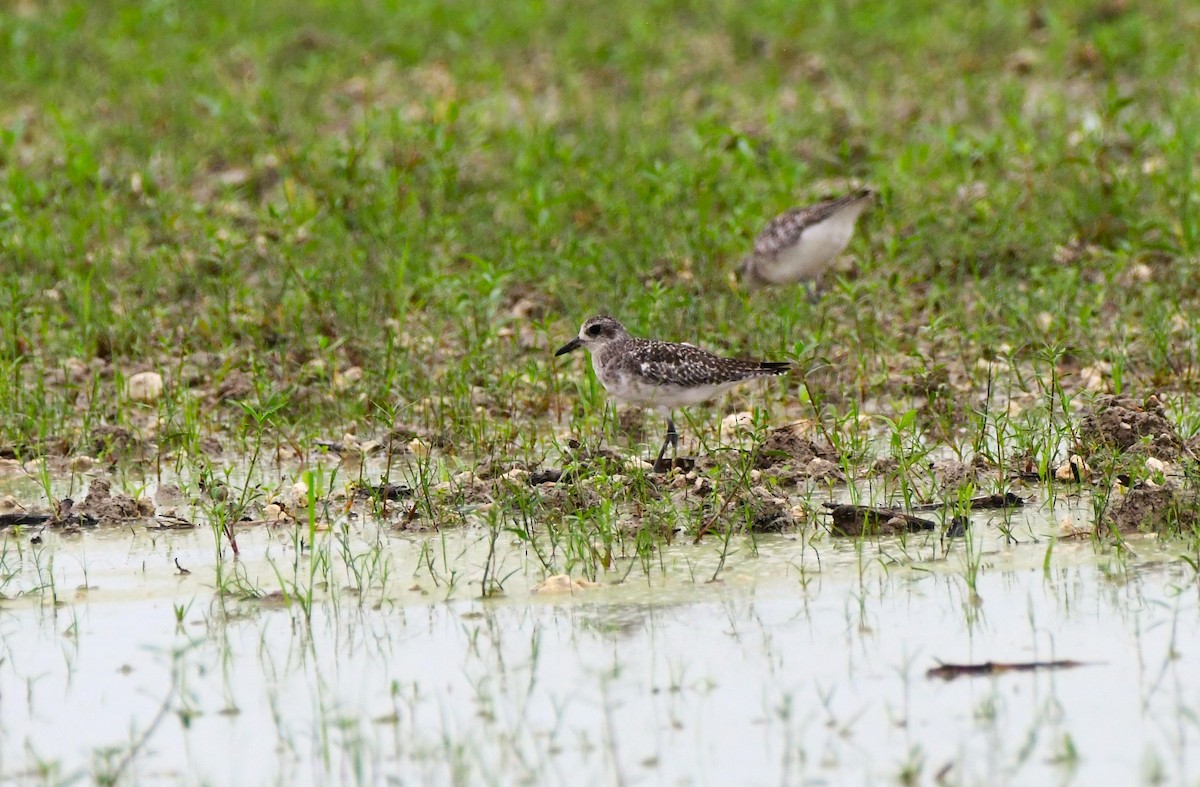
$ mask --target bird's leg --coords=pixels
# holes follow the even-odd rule
[[[662,446],[654,463],[653,472],[664,472],[670,469],[674,465],[674,461],[678,446],[679,438],[672,417],[668,415],[668,430]],[[664,466],[663,461],[668,446],[672,447],[672,459],[669,465]]]
[[[820,302],[822,287],[822,283],[820,279],[805,281],[802,286],[806,293],[808,302],[811,306],[815,306]]]

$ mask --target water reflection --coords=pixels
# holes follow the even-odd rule
[[[1044,522],[1026,521],[1019,544],[983,526],[972,548],[925,539],[854,542],[776,537],[735,541],[717,582],[708,581],[722,557],[714,545],[670,547],[648,574],[635,567],[624,582],[572,594],[530,595],[545,573],[520,544],[501,539],[499,560],[510,575],[499,598],[477,598],[489,541],[477,531],[442,534],[425,541],[361,536],[350,557],[382,545],[391,578],[388,592],[352,593],[342,572],[315,593],[311,616],[278,596],[256,601],[216,593],[212,533],[99,533],[47,541],[41,553],[7,539],[8,600],[0,603],[0,774],[6,782],[96,779],[119,772],[131,781],[294,783],[409,781],[627,783],[847,783],[905,779],[967,784],[1062,781],[1085,783],[1187,780],[1196,750],[1200,674],[1188,666],[1200,643],[1195,575],[1167,544],[1140,538],[1124,553],[1066,541],[1050,545]],[[261,528],[241,535],[245,587],[273,593],[307,575],[310,555],[297,553],[293,535]],[[1070,657],[1090,664],[1066,671],[934,682],[924,675],[935,663],[1034,660]],[[427,570],[432,562],[456,567],[454,583]]]

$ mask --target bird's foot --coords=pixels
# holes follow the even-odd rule
[[[696,462],[695,458],[685,457],[660,457],[652,462],[651,473],[667,473],[674,469],[678,469],[685,473],[694,469]]]

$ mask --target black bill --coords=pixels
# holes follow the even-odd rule
[[[573,351],[579,348],[582,344],[581,340],[577,337],[572,340],[557,350],[554,354],[556,357]]]

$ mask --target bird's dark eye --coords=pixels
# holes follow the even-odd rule
[[[601,334],[602,330],[602,326],[597,324],[587,327],[586,334],[591,337],[597,337]]]

